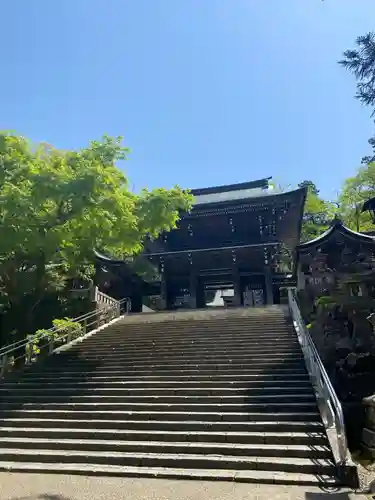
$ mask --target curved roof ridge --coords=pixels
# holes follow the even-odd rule
[[[200,210],[204,207],[210,205],[214,206],[218,206],[228,204],[236,204],[245,203],[249,201],[249,200],[253,200],[257,202],[262,201],[266,201],[267,199],[287,197],[287,196],[296,194],[300,193],[305,197],[307,192],[306,188],[302,187],[302,188],[293,189],[284,191],[274,191],[276,190],[269,191],[265,191],[250,195],[237,198],[223,199],[222,200],[218,199],[208,200],[198,202],[193,202],[193,210]],[[219,194],[217,193],[210,193],[213,194]]]
[[[269,184],[269,180],[273,177],[265,177],[257,180],[225,185],[214,186],[202,188],[197,188],[189,190],[193,195],[197,196],[201,195],[217,193],[234,191],[241,190],[259,188],[268,188]]]
[[[351,238],[360,240],[364,242],[371,243],[375,245],[375,236],[373,236],[355,231],[345,226],[342,220],[335,217],[331,223],[329,228],[317,237],[309,241],[301,243],[296,247],[297,251],[306,249],[316,245],[325,241],[334,233],[338,231],[338,232]]]

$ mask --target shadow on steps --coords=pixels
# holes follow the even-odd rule
[[[72,350],[68,350],[58,354],[54,354],[19,371],[11,373],[4,378],[0,383],[0,426],[1,422],[2,413],[17,412],[25,408],[25,405],[32,403],[40,408],[49,403],[59,403],[64,404],[72,401],[71,396],[81,396],[87,393],[90,389],[77,384],[88,381],[95,373],[101,360],[86,359],[82,353]],[[72,385],[73,391],[60,391],[58,398],[54,390],[56,390],[56,380],[60,377],[64,377],[67,369],[66,363],[73,362],[78,364]]]
[[[48,494],[41,494],[28,496],[16,497],[11,498],[10,500],[74,500],[69,498],[62,495]]]
[[[305,500],[329,500],[327,499],[334,500],[350,500],[351,496],[346,492],[332,492],[328,490],[327,491],[323,491],[318,493],[306,492],[305,495]]]

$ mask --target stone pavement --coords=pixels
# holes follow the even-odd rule
[[[0,472],[0,500],[327,500],[367,500],[373,497],[341,491],[334,491],[326,492],[317,488],[301,487],[294,486],[258,485],[228,482],[213,482],[153,479],[87,477],[83,476],[13,473]]]

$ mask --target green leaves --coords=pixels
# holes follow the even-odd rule
[[[366,35],[358,37],[356,41],[357,49],[349,49],[344,52],[344,59],[338,63],[349,70],[357,78],[357,90],[356,97],[365,105],[375,107],[375,32],[368,32]],[[374,109],[372,114],[374,115],[375,109]]]
[[[34,146],[24,138],[13,134],[1,133],[0,138],[0,304],[13,305],[20,303],[25,296],[33,296],[37,301],[50,290],[60,290],[66,279],[82,274],[93,261],[93,249],[99,248],[114,256],[135,255],[141,250],[146,236],[156,237],[160,232],[175,227],[181,210],[189,210],[192,201],[191,196],[177,187],[170,190],[158,189],[151,191],[143,190],[139,196],[128,190],[128,179],[116,166],[117,161],[126,160],[129,150],[122,146],[122,137],[112,138],[105,135],[101,141],[92,141],[88,146],[77,151],[62,151],[45,144]]]
[[[307,187],[308,191],[304,210],[303,221],[301,233],[301,240],[302,242],[311,240],[317,237],[327,229],[334,216],[334,208],[332,204],[320,198],[318,194],[319,192],[315,185],[312,181],[304,181],[298,186],[303,187]]]
[[[369,32],[364,35],[356,38],[356,48],[347,50],[343,54],[344,58],[338,63],[352,73],[357,81],[357,91],[355,97],[363,104],[370,107],[372,111],[371,117],[375,115],[375,32]],[[375,137],[371,137],[368,141],[372,149],[372,153],[362,158],[362,163],[367,164],[375,161]]]
[[[375,162],[359,168],[356,175],[346,180],[344,184],[342,192],[339,199],[340,203],[340,210],[341,216],[345,223],[348,227],[357,231],[364,231],[373,229],[373,223],[368,212],[362,213],[361,210],[364,202],[375,195]]]

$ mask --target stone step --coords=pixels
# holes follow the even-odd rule
[[[271,373],[265,373],[263,369],[241,370],[234,370],[229,374],[227,370],[225,373],[205,371],[189,370],[180,370],[180,372],[162,374],[154,375],[152,371],[145,371],[150,374],[142,375],[139,371],[134,374],[124,373],[123,370],[119,371],[108,371],[108,375],[98,375],[94,372],[85,371],[81,372],[54,373],[48,372],[32,372],[31,369],[39,367],[33,365],[29,369],[20,380],[41,381],[76,380],[104,380],[155,381],[185,381],[192,380],[196,381],[243,380],[305,380],[310,381],[309,377],[305,369],[286,370],[280,369],[271,371]]]
[[[129,357],[130,359],[143,358],[148,358],[151,356],[158,356],[162,358],[168,356],[169,353],[171,357],[179,357],[183,356],[192,357],[216,357],[221,358],[229,355],[236,356],[270,357],[286,355],[300,355],[302,351],[299,346],[295,347],[288,346],[281,348],[277,346],[267,349],[260,348],[254,349],[245,347],[241,349],[235,350],[229,348],[224,350],[217,350],[215,346],[211,348],[203,350],[198,346],[186,348],[166,350],[163,352],[157,350],[151,345],[147,351],[141,352],[136,351],[131,352],[124,348],[120,350],[114,347],[109,346],[104,349],[103,348],[90,351],[87,351],[83,348],[78,349],[74,347],[73,348],[60,351],[52,355],[53,358],[57,356],[64,357],[78,358],[82,356],[89,357],[95,357],[99,356],[106,357],[110,357],[114,355],[124,357]]]
[[[290,322],[280,321],[273,319],[270,322],[265,319],[261,321],[222,321],[224,320],[215,321],[177,322],[168,325],[164,323],[137,323],[130,324],[120,320],[101,331],[105,334],[124,332],[128,332],[131,334],[137,334],[142,333],[146,335],[150,335],[155,331],[165,334],[169,332],[173,334],[183,331],[188,331],[192,333],[199,331],[205,333],[228,331],[233,332],[241,331],[246,332],[250,329],[259,330],[263,329],[266,333],[274,330],[283,331],[294,331],[294,326]]]
[[[257,331],[252,329],[247,333],[240,330],[236,332],[222,331],[221,333],[217,332],[213,332],[209,334],[200,331],[195,333],[179,331],[174,334],[169,331],[165,336],[160,332],[154,331],[152,335],[146,335],[141,332],[134,334],[130,332],[123,331],[116,333],[113,332],[101,335],[100,339],[94,335],[87,338],[88,345],[100,344],[101,342],[112,343],[112,342],[125,343],[135,347],[144,344],[146,345],[153,342],[157,342],[161,344],[172,342],[178,345],[193,341],[205,343],[212,343],[216,341],[221,342],[233,342],[238,340],[251,343],[260,341],[262,338],[266,341],[279,340],[297,340],[297,336],[294,331],[288,332],[284,330],[279,330],[274,329],[268,333],[263,330]]]
[[[82,372],[79,366],[70,367],[65,370],[63,366],[45,367],[43,372],[35,371],[35,375],[39,377],[46,378],[50,377],[54,378],[59,377],[60,374],[66,376],[73,376],[80,375],[83,380],[91,376],[105,376],[107,373],[111,376],[123,373],[124,378],[152,375],[161,377],[165,376],[169,376],[174,379],[181,375],[187,374],[196,375],[201,374],[204,376],[227,375],[235,375],[249,371],[249,364],[244,367],[231,364],[216,366],[214,365],[201,367],[199,364],[186,366],[179,370],[176,366],[166,366],[157,368],[145,366],[138,367],[116,366],[111,369],[99,364],[93,366],[88,363],[83,363]],[[251,373],[256,374],[261,374],[270,371],[280,371],[280,365],[274,364],[262,368],[261,365],[254,367],[251,364]],[[291,365],[287,363],[288,369],[283,373],[293,373],[305,375],[306,371],[302,364],[295,364]],[[28,374],[31,380],[33,376]]]
[[[137,350],[131,351],[125,347],[119,349],[115,347],[108,346],[103,352],[97,349],[90,351],[86,350],[84,346],[79,348],[74,347],[66,351],[59,353],[59,356],[65,355],[74,356],[94,357],[98,356],[105,357],[109,357],[114,355],[118,356],[134,358],[147,358],[151,356],[167,357],[169,354],[171,357],[180,356],[199,356],[203,358],[207,356],[211,357],[214,356],[218,357],[233,356],[242,356],[245,354],[248,356],[272,356],[284,354],[301,354],[301,349],[299,345],[291,346],[286,344],[285,346],[274,345],[266,349],[260,346],[255,349],[249,346],[238,349],[218,349],[214,346],[207,349],[203,349],[198,346],[189,346],[179,349],[159,350],[152,346],[145,350],[141,351]]]
[[[75,402],[70,401],[52,402],[38,402],[0,401],[0,410],[12,410],[27,409],[40,410],[42,409],[51,411],[58,410],[77,410],[94,412],[98,410],[105,411],[148,411],[152,412],[163,411],[177,411],[188,412],[192,411],[209,412],[213,411],[222,412],[242,412],[246,411],[250,412],[295,412],[300,413],[316,411],[317,407],[316,401],[300,402],[292,401],[282,402],[272,401],[237,403],[190,403],[185,402],[181,403],[152,403],[148,402],[140,403],[129,402],[125,403],[118,402],[86,401],[79,400]]]
[[[182,355],[178,357],[169,357],[162,358],[150,356],[147,358],[140,358],[136,359],[119,357],[115,355],[106,357],[97,357],[87,358],[81,357],[77,358],[63,359],[56,357],[53,362],[46,363],[45,367],[54,366],[63,366],[67,368],[78,366],[92,365],[100,367],[111,365],[112,366],[119,366],[129,368],[141,366],[170,367],[176,366],[181,368],[181,366],[224,365],[228,366],[237,365],[246,365],[251,364],[264,366],[282,364],[300,364],[304,365],[305,361],[301,354],[293,354],[295,355],[275,356],[265,359],[261,356],[248,356],[244,355],[236,357],[228,355],[227,357],[217,358],[215,356],[203,358],[198,356],[194,357],[186,356]]]
[[[287,329],[293,330],[293,325],[288,321],[282,318],[263,318],[257,321],[251,320],[236,320],[232,318],[227,321],[222,318],[215,321],[211,320],[207,321],[202,320],[190,322],[186,321],[168,323],[145,322],[133,323],[131,324],[121,320],[121,319],[104,330],[107,333],[122,331],[126,331],[132,333],[140,333],[149,334],[155,331],[166,332],[178,332],[186,330],[190,332],[201,331],[207,332],[214,331],[221,331],[224,329],[229,331],[238,330],[246,331],[250,328],[267,330],[280,329],[286,330]]]
[[[60,450],[38,449],[31,450],[12,448],[2,448],[1,461],[13,461],[19,459],[23,461],[62,463],[87,463],[106,464],[128,466],[149,466],[172,467],[177,463],[180,467],[193,468],[203,468],[246,470],[256,470],[294,472],[313,474],[322,474],[333,475],[337,472],[331,460],[323,458],[310,458],[266,457],[247,456],[199,455],[188,453],[173,454],[164,453],[118,452],[65,450],[62,455]]]
[[[259,385],[274,385],[278,384],[297,385],[311,385],[309,377],[307,373],[287,373],[265,374],[261,373],[249,374],[243,373],[228,375],[223,374],[209,375],[198,375],[194,374],[188,375],[162,375],[158,376],[150,375],[139,376],[135,375],[130,376],[125,375],[121,372],[116,375],[98,376],[94,373],[90,373],[82,374],[79,372],[70,376],[55,374],[31,374],[30,372],[20,378],[14,379],[6,379],[1,383],[5,386],[16,384],[35,386],[42,384],[64,384],[68,385],[73,384],[111,384],[127,384],[131,385],[158,384],[164,384],[168,385],[177,384],[183,384],[190,385],[198,383],[203,386],[215,384],[242,385],[252,384]]]
[[[95,372],[111,370],[117,371],[126,369],[126,373],[137,371],[151,370],[152,372],[169,371],[181,371],[181,365],[185,371],[190,368],[195,370],[210,369],[214,371],[225,371],[235,369],[247,370],[249,366],[261,368],[264,371],[266,367],[281,367],[291,369],[305,367],[303,358],[285,360],[281,359],[263,360],[250,359],[249,362],[243,362],[236,360],[224,360],[220,362],[217,360],[201,362],[177,363],[175,361],[160,363],[137,363],[131,364],[124,362],[117,361],[116,363],[110,363],[109,359],[107,363],[103,361],[90,364]],[[90,365],[89,361],[79,361],[68,363],[56,359],[55,363],[46,364],[44,367],[50,371],[60,371],[63,369],[65,373],[69,371],[85,371],[86,366]]]
[[[40,419],[24,418],[21,414],[15,418],[4,418],[1,422],[1,428],[21,428],[25,429],[29,427],[36,428],[40,427],[44,429],[50,428],[59,429],[71,428],[78,429],[85,429],[91,426],[96,429],[123,430],[143,430],[150,432],[155,430],[162,431],[207,431],[220,432],[224,433],[228,431],[237,432],[277,432],[281,433],[296,432],[324,432],[323,424],[319,421],[306,422],[296,421],[246,421],[240,422],[212,421],[194,421],[188,415],[186,421],[176,420],[167,421],[157,420],[129,420],[79,419],[75,420],[71,419]]]
[[[72,475],[77,474],[87,476],[91,475],[107,477],[114,476],[120,477],[155,478],[193,480],[217,480],[242,482],[252,484],[271,484],[328,487],[336,487],[341,484],[336,476],[320,474],[305,474],[275,471],[249,470],[245,471],[218,469],[199,469],[148,467],[129,467],[89,463],[59,463],[23,462],[19,459],[15,461],[0,461],[0,470],[10,472],[50,473]]]
[[[126,343],[120,344],[113,343],[101,344],[93,346],[86,346],[84,339],[68,348],[64,346],[65,350],[61,350],[59,354],[69,352],[73,355],[78,355],[83,353],[89,355],[97,354],[99,352],[104,354],[108,352],[112,354],[113,352],[135,356],[141,356],[148,355],[152,353],[162,356],[169,353],[178,355],[185,354],[214,354],[218,356],[222,355],[226,356],[228,353],[235,354],[240,354],[244,353],[256,355],[263,355],[274,354],[280,352],[301,352],[301,344],[288,341],[281,343],[275,342],[269,345],[263,345],[259,342],[247,343],[240,345],[228,343],[222,344],[214,342],[200,345],[198,342],[187,342],[182,345],[159,343],[143,345],[139,348],[126,346]]]
[[[133,452],[172,453],[184,453],[201,454],[243,456],[276,457],[323,458],[330,460],[332,456],[331,450],[328,446],[318,445],[312,448],[306,445],[283,445],[227,443],[216,443],[192,442],[188,444],[184,442],[146,441],[106,441],[95,439],[60,439],[59,441],[49,438],[30,438],[25,441],[24,438],[6,437],[0,438],[0,448],[17,448],[21,446],[26,449],[72,450]]]
[[[281,327],[284,328],[292,327],[291,322],[287,319],[280,317],[265,317],[256,319],[248,318],[219,318],[215,320],[211,318],[207,320],[201,319],[198,321],[184,321],[162,322],[152,322],[146,321],[129,323],[124,317],[111,326],[107,331],[114,331],[120,329],[125,329],[132,332],[151,332],[155,330],[166,331],[180,331],[186,329],[190,331],[199,330],[226,329],[232,329],[239,328],[245,331],[247,327],[257,327],[262,328],[262,324],[264,329]]]
[[[225,348],[247,346],[257,346],[263,341],[266,348],[276,344],[299,344],[297,337],[294,335],[289,335],[264,337],[262,340],[262,335],[256,336],[253,335],[245,337],[238,335],[238,339],[226,336],[222,337],[215,336],[210,339],[202,336],[190,337],[186,334],[180,338],[173,339],[162,339],[156,336],[151,339],[147,340],[141,337],[135,340],[124,335],[119,337],[109,337],[105,339],[97,339],[94,335],[85,339],[84,344],[88,349],[92,349],[110,346],[127,348],[135,350],[139,349],[148,350],[151,346],[169,348],[167,347],[183,348],[191,345],[209,348],[213,346],[220,348]],[[82,343],[78,343],[77,346],[82,346]]]
[[[105,331],[107,332],[124,331],[128,331],[132,333],[137,333],[141,332],[150,334],[155,331],[168,332],[179,332],[183,330],[188,330],[189,332],[202,331],[206,332],[228,330],[239,330],[246,331],[249,327],[267,330],[278,329],[293,329],[293,325],[284,318],[263,318],[257,321],[246,319],[232,319],[226,320],[222,318],[215,321],[211,319],[207,321],[202,320],[190,322],[184,321],[179,322],[175,321],[171,323],[141,322],[131,324],[124,321],[118,321]]]
[[[193,395],[186,396],[176,395],[166,396],[162,394],[160,395],[107,395],[98,397],[98,395],[85,393],[75,395],[67,394],[19,394],[11,393],[7,394],[6,399],[9,402],[63,402],[89,402],[94,403],[98,401],[117,404],[120,403],[144,403],[187,404],[192,404],[196,403],[205,404],[236,404],[259,403],[286,403],[290,401],[300,402],[301,403],[315,401],[315,396],[313,392],[299,393],[285,391],[283,394],[266,394],[250,395],[246,394],[240,395],[207,395],[209,396]]]
[[[17,437],[27,439],[32,438],[69,439],[101,439],[105,441],[116,440],[166,441],[177,442],[182,441],[189,442],[214,442],[265,444],[278,444],[289,445],[294,444],[314,446],[319,445],[328,446],[328,440],[324,432],[301,431],[297,432],[258,431],[227,431],[223,432],[202,430],[175,430],[119,429],[86,428],[38,427],[5,427],[0,427],[0,437]]]
[[[113,396],[137,398],[146,396],[151,398],[172,396],[181,397],[189,396],[200,397],[212,396],[225,398],[228,397],[266,395],[264,396],[278,395],[283,396],[287,394],[305,395],[313,392],[312,386],[307,385],[301,386],[286,386],[280,385],[273,387],[224,387],[220,386],[206,387],[197,386],[189,387],[152,387],[148,386],[142,387],[110,387],[106,386],[102,387],[79,387],[75,385],[68,387],[55,386],[45,387],[47,386],[33,387],[31,396],[29,387],[23,387],[17,384],[9,387],[0,384],[0,397],[6,399],[10,396],[12,397],[24,395],[28,397],[54,395],[61,397],[68,395],[75,397],[81,394],[84,396],[111,397]]]
[[[90,371],[85,366],[85,370],[80,371],[76,368],[73,370],[63,370],[63,368],[53,370],[51,369],[42,372],[36,371],[33,373],[29,371],[26,376],[30,380],[37,378],[48,379],[53,380],[60,377],[79,377],[83,380],[87,380],[91,377],[104,377],[107,373],[109,377],[121,377],[121,373],[125,379],[148,376],[161,377],[169,377],[174,380],[182,376],[201,376],[205,378],[210,377],[225,376],[235,377],[249,372],[253,375],[264,376],[265,370],[260,367],[243,370],[229,367],[225,369],[204,369],[196,367],[178,370],[172,370],[168,369],[160,370],[144,369],[132,370],[120,368],[114,369],[102,369],[98,368]],[[278,367],[276,368],[272,367],[272,371],[283,373],[288,377],[293,374],[297,377],[307,377],[306,369],[300,366],[295,368],[289,369],[283,371]],[[41,367],[34,367],[37,369]]]
[[[200,331],[205,333],[218,332],[225,330],[232,331],[236,331],[240,330],[246,332],[251,328],[257,330],[263,329],[264,331],[281,330],[293,331],[293,326],[289,321],[273,318],[269,321],[264,318],[260,321],[234,320],[226,321],[222,319],[215,321],[210,320],[207,322],[203,321],[187,322],[174,322],[169,324],[163,323],[151,323],[143,322],[130,324],[120,320],[103,330],[104,334],[114,333],[121,331],[125,331],[134,334],[144,333],[145,335],[149,335],[156,331],[163,333],[178,333],[182,331],[188,331],[193,333]]]
[[[265,482],[269,477],[278,482],[312,483],[324,477],[327,484],[336,484],[332,455],[296,333],[280,308],[251,312],[242,308],[237,310],[127,316],[78,342],[64,347],[40,363],[31,364],[20,376],[10,375],[0,385],[0,445],[2,453],[0,469],[54,471],[57,465],[58,472],[149,477],[159,474],[163,477],[218,478]]]
[[[0,419],[24,418],[39,419],[70,419],[77,420],[79,419],[88,420],[92,419],[97,420],[101,419],[108,420],[161,420],[184,421],[190,419],[198,421],[224,422],[267,421],[290,421],[288,422],[320,421],[320,414],[318,410],[307,412],[275,412],[271,413],[261,412],[209,412],[147,411],[83,411],[71,409],[57,410],[26,410],[21,408],[13,411],[0,411]]]
[[[157,348],[157,346],[151,346],[146,349],[135,349],[131,350],[124,346],[118,347],[109,345],[103,350],[102,355],[113,355],[114,353],[119,355],[138,356],[161,355],[161,357],[167,355],[179,355],[183,354],[190,355],[196,355],[198,354],[202,356],[206,355],[225,356],[229,354],[234,355],[240,355],[244,353],[255,355],[271,355],[277,353],[292,353],[301,352],[300,344],[295,344],[286,343],[282,345],[276,344],[265,347],[259,344],[254,346],[250,345],[239,347],[228,347],[224,349],[214,345],[204,348],[198,345],[190,344],[182,347],[178,349],[174,348]],[[90,355],[98,355],[98,349],[94,349],[88,350],[85,346],[83,341],[79,344],[64,352],[67,353],[80,355],[85,354],[85,356]]]
[[[71,347],[69,352],[91,354],[103,350],[103,352],[110,352],[114,351],[121,354],[137,355],[149,354],[151,348],[153,353],[162,355],[170,353],[174,353],[178,354],[182,352],[187,353],[214,353],[217,355],[231,353],[240,353],[244,352],[257,354],[258,353],[273,353],[281,351],[301,351],[300,343],[292,341],[274,342],[267,345],[263,344],[260,341],[256,343],[244,343],[240,345],[237,343],[234,345],[230,343],[226,344],[217,344],[215,343],[202,345],[196,342],[186,343],[180,346],[171,343],[170,346],[160,343],[151,344],[146,347],[130,347],[125,344],[116,344],[108,343],[107,345],[93,346],[86,346],[85,342],[81,342]]]
[[[134,389],[138,388],[142,390],[153,389],[161,390],[163,389],[192,389],[199,384],[199,389],[210,388],[213,390],[217,387],[245,389],[251,390],[255,389],[276,390],[280,387],[284,390],[288,387],[292,387],[298,390],[306,389],[311,390],[311,384],[308,379],[302,380],[294,379],[284,380],[262,379],[258,380],[250,379],[242,379],[198,380],[123,380],[120,378],[116,381],[104,377],[98,380],[66,380],[57,378],[52,381],[42,379],[32,382],[27,378],[12,382],[4,381],[0,386],[0,391],[9,390],[33,390],[37,391],[62,390],[76,390],[80,389],[97,390],[104,388],[113,389]]]
[[[222,329],[224,327],[229,329],[240,328],[244,330],[249,326],[263,328],[268,328],[281,327],[285,328],[292,327],[291,321],[283,317],[267,316],[260,318],[217,318],[216,320],[212,318],[206,319],[200,319],[197,321],[177,321],[163,322],[147,321],[149,318],[144,317],[145,321],[139,322],[129,322],[126,318],[122,318],[114,324],[112,324],[106,331],[114,331],[120,329],[125,329],[132,332],[161,330],[162,331],[180,331],[185,328],[192,332],[197,329],[202,330]]]

